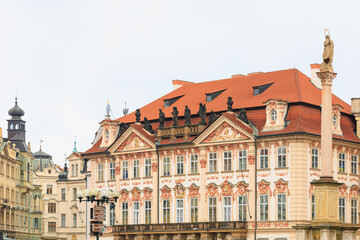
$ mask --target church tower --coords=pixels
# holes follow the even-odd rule
[[[20,151],[25,151],[27,152],[26,140],[25,121],[21,117],[25,114],[23,110],[19,107],[17,102],[17,98],[15,98],[15,106],[11,108],[8,112],[8,113],[11,117],[11,119],[7,120],[8,122],[8,130],[7,128],[8,134],[8,139],[16,144]]]

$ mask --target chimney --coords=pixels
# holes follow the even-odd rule
[[[360,98],[352,98],[351,101],[351,112],[354,116],[356,121],[356,134],[359,139],[360,137]]]
[[[310,64],[311,70],[311,81],[316,87],[320,89],[322,88],[321,85],[321,81],[317,75],[317,74],[315,73],[320,72],[321,64]]]
[[[174,90],[175,90],[185,85],[190,85],[195,83],[193,82],[181,80],[172,80]]]

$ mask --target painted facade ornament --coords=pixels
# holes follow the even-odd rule
[[[120,191],[120,201],[123,202],[128,202],[129,198],[129,192],[127,190],[123,189]]]
[[[115,173],[116,175],[120,175],[121,171],[121,168],[118,166],[116,166],[115,169]]]
[[[268,195],[272,196],[272,192],[270,188],[270,183],[266,182],[265,180],[261,180],[261,181],[258,185],[258,194],[270,194]]]
[[[205,142],[223,141],[239,139],[246,139],[247,137],[238,130],[236,129],[226,122],[225,122],[209,135],[204,141]]]
[[[208,183],[206,194],[206,198],[207,200],[208,196],[212,197],[217,196],[219,196],[219,194],[217,190],[217,188],[214,183],[210,183],[209,185]]]
[[[130,200],[135,201],[140,201],[141,199],[140,190],[136,187],[134,187],[131,192],[132,194],[132,199]]]
[[[349,197],[358,197],[359,195],[359,187],[355,185],[353,185],[354,186],[351,186],[349,195],[351,196]]]
[[[161,190],[161,194],[160,198],[163,199],[171,199],[171,189],[165,185]]]
[[[128,150],[139,149],[150,147],[149,145],[136,134],[135,133],[131,133],[129,137],[123,142],[117,150],[118,151]]]
[[[152,170],[152,172],[157,172],[158,170],[158,164],[156,162],[152,162],[151,166]]]
[[[177,199],[181,199],[185,197],[185,191],[186,191],[185,187],[181,184],[177,184],[174,188],[175,198]]]
[[[199,197],[198,198],[200,197],[199,188],[199,187],[194,184],[191,184],[189,188],[188,187],[189,191],[188,198],[195,198]]]
[[[339,186],[338,191],[339,196],[345,197],[347,200],[348,196],[347,192],[348,186],[347,188],[346,184],[341,184],[343,185]]]
[[[144,200],[152,200],[152,189],[151,189],[147,187],[143,190],[143,192],[144,198],[143,196]]]
[[[255,156],[253,155],[248,155],[248,164],[250,165],[254,165],[255,163]]]
[[[233,188],[232,184],[228,181],[226,179],[221,186],[222,194],[222,196],[232,196],[233,194]]]
[[[237,189],[235,193],[238,195],[247,195],[248,193],[247,188],[248,186],[249,185],[243,182],[240,182],[236,184]]]
[[[279,180],[275,182],[275,187],[274,194],[275,196],[275,193],[287,193],[285,194],[290,195],[290,192],[288,186],[288,182],[286,182],[282,179],[280,178]]]

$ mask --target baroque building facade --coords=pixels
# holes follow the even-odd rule
[[[320,227],[311,225],[319,215],[317,211],[321,199],[316,199],[316,181],[320,178],[322,161],[321,146],[321,116],[322,92],[320,79],[313,73],[311,79],[296,69],[289,69],[280,71],[233,76],[227,79],[197,83],[173,80],[174,91],[126,116],[113,120],[108,116],[102,121],[91,148],[84,152],[85,160],[91,168],[89,187],[121,191],[121,196],[115,209],[106,208],[106,226],[104,235],[118,239],[140,240],[145,239],[173,240],[178,239],[253,239],[255,235],[259,239],[277,240],[282,239],[320,239]],[[354,238],[359,220],[359,164],[360,136],[358,112],[359,102],[355,98],[352,107],[332,94],[331,113],[332,158],[325,161],[333,167],[333,179],[339,183],[335,191],[336,205],[334,209],[337,226],[334,231],[339,236],[345,231]],[[299,225],[313,226],[304,230],[306,237],[299,238]],[[320,64],[311,64],[312,73],[320,72]]]
[[[18,106],[16,99],[14,107],[10,109],[8,113],[12,117],[8,121],[8,138],[2,137],[2,132],[0,127],[0,234],[10,239],[29,240],[41,239],[41,231],[42,213],[37,207],[41,202],[41,187],[33,184],[33,175],[32,166],[34,158],[31,152],[30,143],[26,144],[25,121],[20,118],[24,115],[24,111]]]

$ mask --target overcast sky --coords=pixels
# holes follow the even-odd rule
[[[44,140],[43,150],[52,155],[55,162],[64,165],[64,154],[69,155],[73,148],[73,140],[76,135],[79,152],[89,148],[100,121],[104,118],[106,103],[108,99],[115,118],[121,117],[125,101],[132,111],[171,91],[173,78],[197,82],[226,78],[232,75],[260,71],[264,72],[286,69],[295,67],[309,76],[311,63],[321,63],[325,28],[329,28],[335,47],[333,66],[338,75],[333,84],[333,92],[349,104],[352,97],[360,97],[360,80],[358,75],[360,50],[360,26],[359,1],[293,1],[187,0],[175,1],[169,0],[85,1],[49,1],[49,0],[0,1],[0,124],[6,137],[8,111],[14,104],[14,99],[17,93],[19,105],[25,112],[27,140],[31,142],[33,153],[39,149],[40,139]]]

